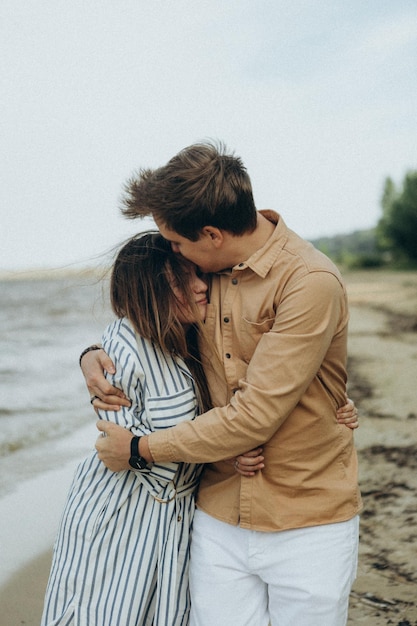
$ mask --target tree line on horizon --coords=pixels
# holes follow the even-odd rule
[[[349,234],[318,238],[311,242],[338,264],[350,269],[360,269],[384,267],[396,269],[417,269],[417,170],[407,172],[401,185],[397,186],[389,176],[385,179],[381,201],[382,215],[375,227],[367,230],[359,230]]]

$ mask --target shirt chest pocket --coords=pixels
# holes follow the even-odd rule
[[[182,389],[175,393],[166,396],[148,397],[145,400],[145,410],[154,430],[157,430],[174,426],[181,422],[191,420],[195,418],[197,414],[197,403],[194,391],[192,387],[186,389]]]
[[[263,335],[272,329],[275,319],[274,317],[273,317],[263,319],[254,321],[246,318],[241,318],[240,331],[241,329],[241,344],[242,356],[248,364],[252,357],[258,343]]]

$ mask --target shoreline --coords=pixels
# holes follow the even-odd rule
[[[9,490],[0,499],[0,590],[23,567],[52,547],[68,491],[77,465],[93,448],[97,434],[94,418],[91,423],[72,434],[55,441],[52,451],[50,442],[39,447],[39,450],[32,452],[31,465],[26,467],[26,475],[22,471],[17,473],[18,482],[11,484]],[[18,452],[21,464],[27,460],[27,452]]]

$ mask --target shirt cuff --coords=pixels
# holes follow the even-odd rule
[[[169,429],[163,429],[156,432],[153,432],[148,435],[148,443],[150,451],[155,462],[165,462],[178,461],[178,459],[175,459],[169,439]]]

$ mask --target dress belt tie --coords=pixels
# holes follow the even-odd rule
[[[188,483],[177,486],[174,480],[163,489],[164,493],[168,490],[171,485],[171,490],[166,498],[161,498],[151,493],[152,497],[159,503],[166,504],[170,502],[176,498],[182,498],[193,493],[199,482],[199,479],[197,479]]]

